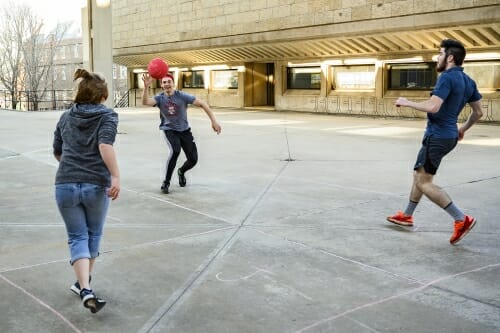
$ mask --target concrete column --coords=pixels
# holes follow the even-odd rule
[[[82,9],[82,24],[83,46],[83,60],[84,66],[87,70],[101,74],[106,80],[109,92],[109,96],[105,104],[109,107],[114,107],[114,97],[113,74],[112,19],[111,2],[106,6],[97,7],[96,0],[87,0],[87,7]]]
[[[275,80],[274,94],[275,110],[279,111],[285,109],[283,105],[283,96],[285,92],[286,88],[286,73],[287,61],[275,61],[275,73],[274,82]]]
[[[321,63],[321,82],[320,97],[327,97],[331,90],[331,84],[329,72],[329,65],[323,63],[322,65]]]

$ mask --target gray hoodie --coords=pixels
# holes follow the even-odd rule
[[[105,164],[99,152],[99,144],[108,144],[113,145],[117,133],[118,117],[117,113],[102,104],[75,104],[67,111],[62,114],[54,132],[53,153],[61,156],[59,167],[56,174],[55,184],[72,183],[89,183],[109,187],[111,182],[110,173]]]

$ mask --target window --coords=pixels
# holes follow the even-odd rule
[[[60,72],[61,76],[61,80],[64,80],[65,82],[66,78],[66,68],[65,66],[61,66],[60,68],[61,70]]]
[[[200,70],[201,71],[190,71],[182,72],[182,87],[185,88],[204,88],[204,71]],[[236,86],[237,88],[237,84],[236,82]]]
[[[58,54],[57,59],[65,59],[66,57],[65,51],[65,47],[63,46],[59,46],[61,47],[58,47],[56,51]]]
[[[287,70],[287,89],[320,89],[321,77],[321,67],[288,67]]]
[[[375,65],[357,65],[355,66],[337,66],[333,67],[333,76],[332,89],[345,90],[375,90]]]
[[[119,66],[120,68],[120,79],[126,79],[127,77],[127,67],[123,66]]]
[[[213,72],[213,83],[214,89],[237,89],[238,87],[238,72],[235,68],[235,70],[218,70]]]
[[[77,44],[75,44],[73,49],[74,53],[74,58],[79,58],[80,54],[79,53],[79,45]]]
[[[436,63],[420,63],[416,64],[399,64],[389,65],[389,89],[420,90],[428,90],[433,88],[437,78],[436,67]]]

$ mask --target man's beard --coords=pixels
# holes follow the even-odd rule
[[[436,67],[436,71],[439,73],[443,72],[444,71],[446,67],[444,61],[440,61],[442,62],[438,62]]]

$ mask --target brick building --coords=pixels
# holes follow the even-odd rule
[[[76,38],[67,38],[62,40],[55,53],[53,71],[49,80],[51,85],[50,90],[55,90],[57,95],[57,99],[72,100],[72,90],[74,86],[73,81],[73,74],[77,68],[84,68],[83,59],[83,48],[81,36]],[[116,102],[122,95],[126,93],[128,89],[127,68],[117,64],[113,64],[113,79],[115,96],[113,97]]]

